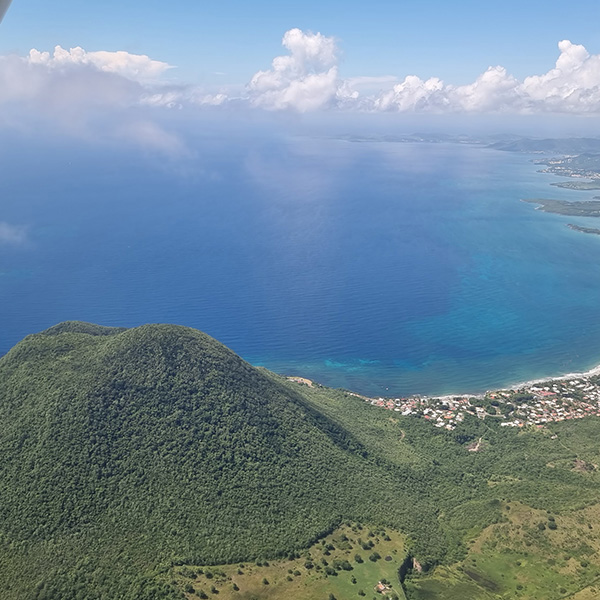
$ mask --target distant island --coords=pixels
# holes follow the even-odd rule
[[[600,235],[600,229],[597,228],[585,227],[574,224],[569,224],[567,225],[570,229],[584,233],[598,235]]]
[[[592,155],[600,155],[600,138],[585,138],[581,137],[569,138],[530,138],[514,134],[476,135],[416,132],[411,134],[401,135],[390,134],[372,135],[348,134],[336,136],[336,139],[350,142],[407,143],[425,143],[429,144],[444,143],[468,144],[482,146],[498,151],[534,154],[545,154],[560,155],[571,158],[587,154]]]
[[[545,212],[569,216],[588,217],[600,217],[600,201],[572,201],[574,202],[560,200],[550,199],[533,198],[521,200],[524,202],[541,205],[537,209]]]
[[[516,136],[511,139],[501,139],[490,143],[488,147],[498,150],[512,152],[561,155],[566,156],[600,153],[600,138],[583,138],[579,137],[569,138],[531,138]]]
[[[565,189],[579,190],[583,191],[596,190],[600,190],[600,181],[593,180],[591,181],[584,181],[578,180],[580,181],[554,182],[549,185]]]

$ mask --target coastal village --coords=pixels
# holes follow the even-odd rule
[[[363,400],[373,406],[396,412],[404,416],[413,416],[422,418],[430,422],[434,427],[453,430],[469,415],[482,419],[496,419],[501,427],[536,427],[540,428],[549,423],[600,415],[600,367],[586,373],[566,376],[551,380],[531,382],[514,388],[491,391],[477,395],[452,395],[437,397],[415,395],[401,398],[372,398],[352,392],[347,393]],[[309,379],[289,376],[288,380],[311,387],[315,384]]]
[[[404,416],[412,415],[428,420],[434,427],[454,430],[469,414],[481,419],[497,419],[501,427],[542,427],[548,423],[600,415],[600,377],[596,372],[577,376],[527,384],[514,389],[491,391],[481,395],[464,395],[437,397],[417,396],[402,398],[370,398],[354,394],[372,405],[399,413]]]

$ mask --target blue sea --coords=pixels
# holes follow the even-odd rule
[[[568,230],[568,221],[595,227],[593,219],[576,219],[542,213],[519,199],[533,197],[584,199],[592,194],[549,187],[555,176],[538,173],[532,156],[495,151],[478,146],[451,144],[353,142],[328,137],[219,135],[190,136],[185,156],[166,157],[105,144],[14,139],[0,149],[0,222],[27,228],[24,242],[0,242],[0,355],[25,336],[64,320],[83,320],[107,325],[132,326],[152,322],[178,323],[206,331],[255,365],[372,395],[438,394],[481,391],[539,377],[584,370],[600,362],[600,237]]]

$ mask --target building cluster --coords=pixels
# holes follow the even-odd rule
[[[415,397],[390,399],[382,398],[363,398],[372,405],[399,412],[403,416],[413,415],[422,417],[432,423],[437,427],[443,427],[450,430],[454,429],[456,425],[464,420],[466,413],[476,414],[478,408],[471,406],[469,397],[454,397],[434,398],[423,396],[413,396]]]
[[[542,384],[527,386],[508,396],[499,396],[506,402],[510,402],[516,398],[520,401],[516,404],[510,417],[501,422],[501,426],[521,427],[531,425],[542,426],[547,423],[582,418],[588,416],[600,416],[600,386],[596,378],[581,377],[574,379],[568,379],[546,382]],[[497,394],[488,394],[492,397]]]
[[[535,164],[546,165],[546,167],[538,171],[541,173],[546,173],[575,178],[597,179],[600,178],[597,161],[593,164],[585,156],[577,155],[571,156],[559,157],[548,159],[542,159],[534,161]]]
[[[596,376],[582,376],[577,378],[561,379],[522,386],[517,389],[495,391],[475,396],[451,396],[437,397],[415,396],[404,398],[362,398],[371,405],[381,407],[407,416],[411,415],[423,418],[437,427],[452,430],[469,415],[482,419],[495,419],[504,427],[522,427],[533,426],[542,427],[548,423],[581,418],[594,415],[600,417],[600,378]]]

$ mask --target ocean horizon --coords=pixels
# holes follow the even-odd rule
[[[1,221],[22,227],[22,241],[0,245],[0,355],[26,336],[68,319],[129,327],[151,322],[171,322],[204,330],[254,365],[371,395],[475,393],[535,379],[588,370],[600,362],[600,237],[569,230],[567,222],[594,227],[594,220],[542,213],[520,199],[548,197],[578,201],[594,194],[549,186],[558,177],[539,173],[531,155],[502,152],[475,145],[411,143],[355,142],[333,138],[242,136],[235,139],[199,138],[192,141],[194,153],[175,161],[82,144],[75,152],[70,146],[18,145],[3,150]],[[42,167],[36,179],[23,176],[33,155]]]

